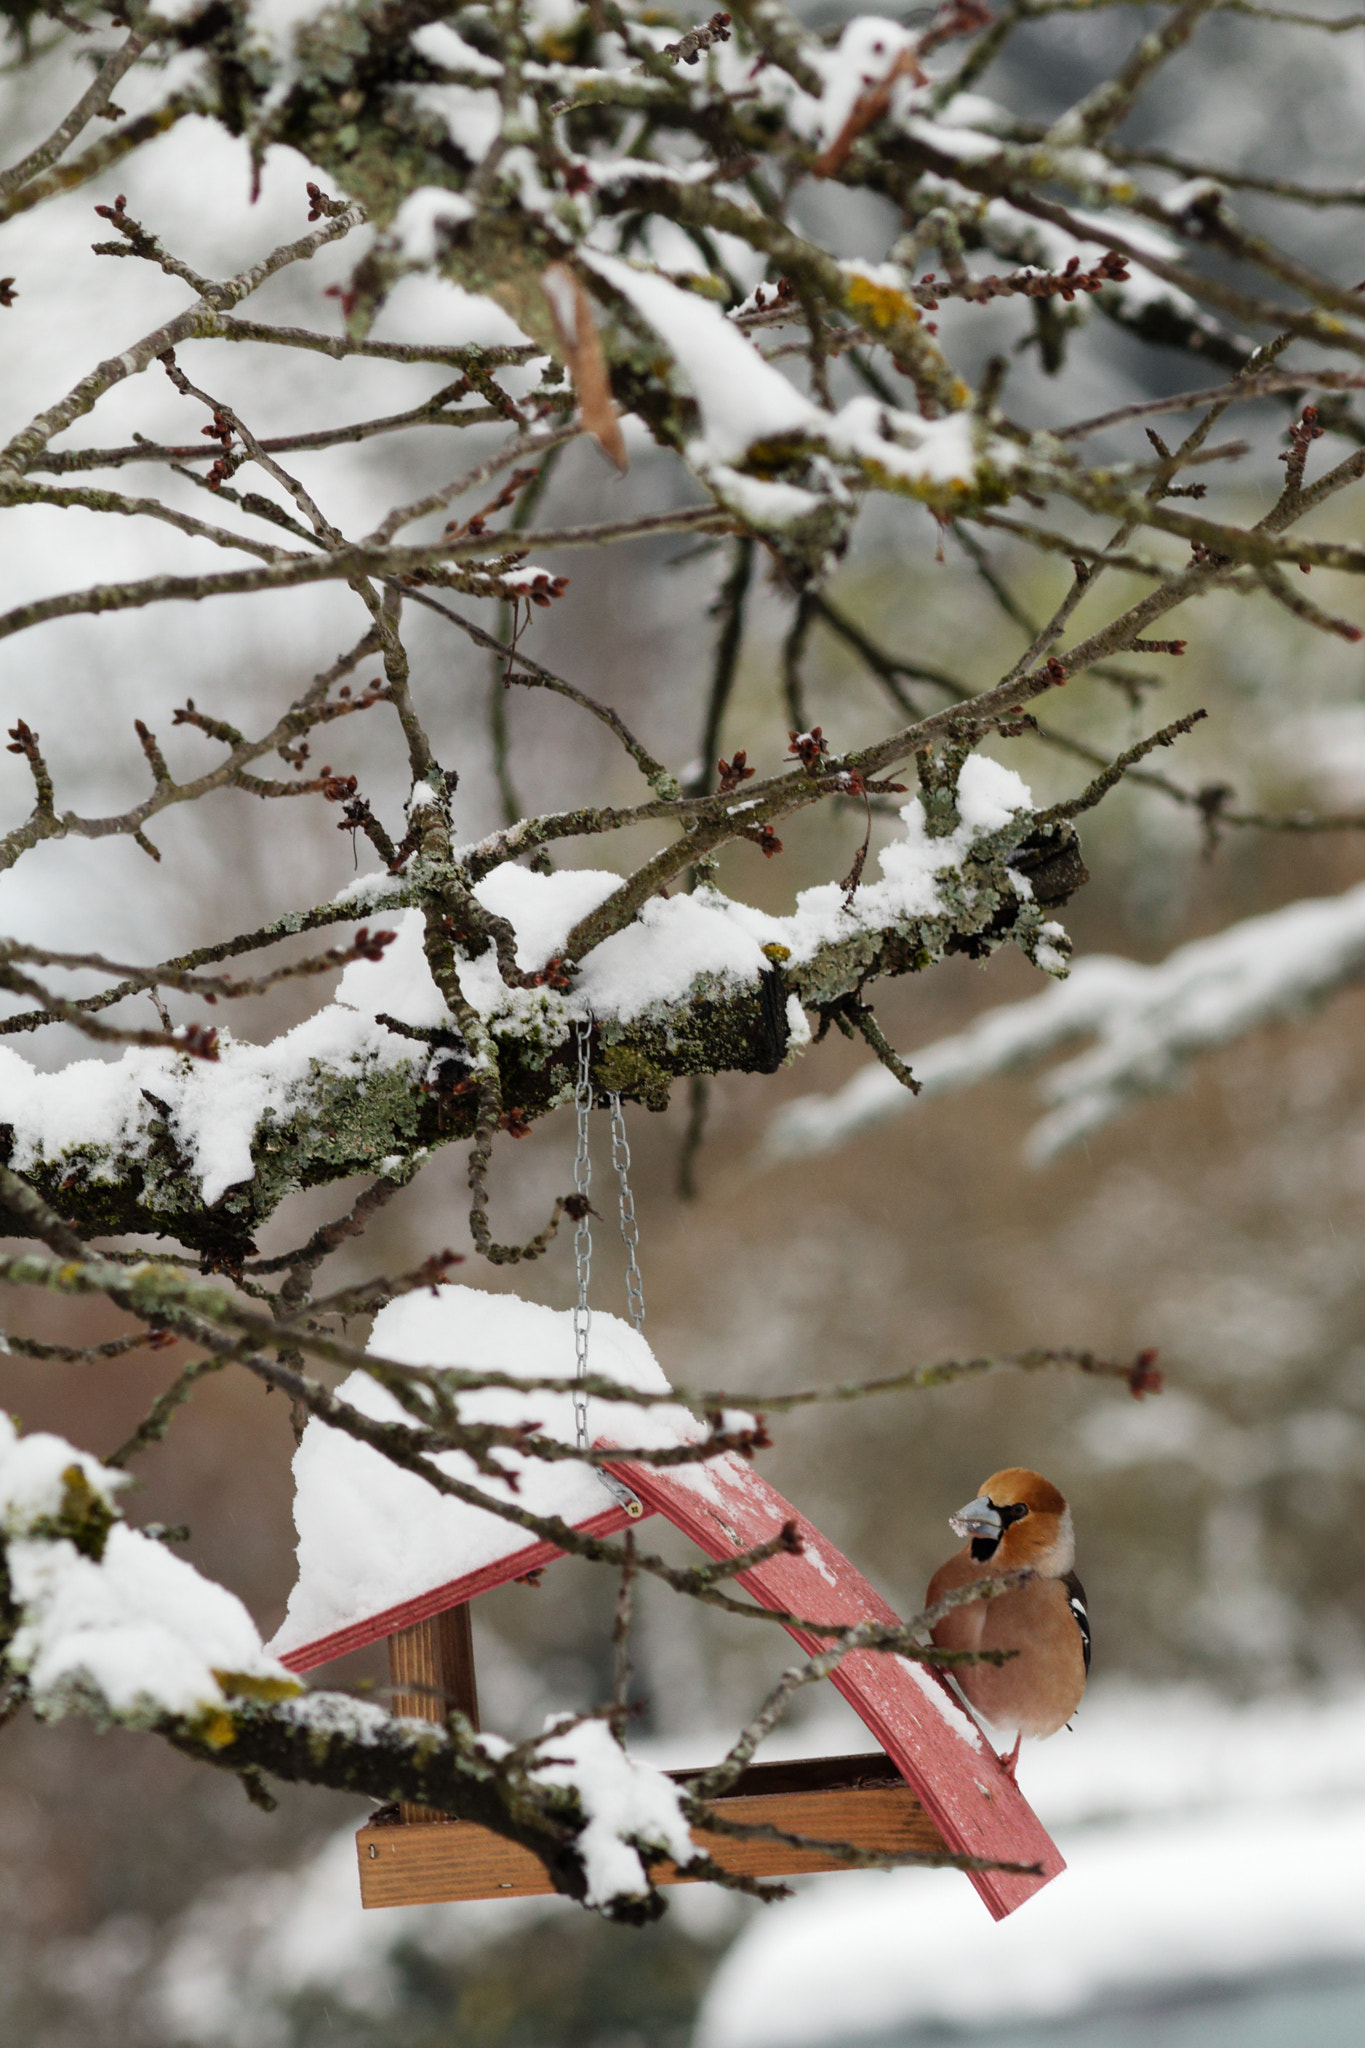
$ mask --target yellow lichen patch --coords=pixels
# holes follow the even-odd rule
[[[294,1679],[214,1669],[213,1676],[225,1694],[270,1703],[297,1696],[304,1691],[303,1684]]]
[[[233,1715],[225,1708],[207,1710],[195,1724],[194,1733],[202,1743],[215,1750],[223,1749],[233,1744],[238,1736]]]
[[[761,951],[767,959],[775,964],[780,964],[791,958],[791,949],[778,942],[770,942],[762,946]]]
[[[901,496],[910,497],[937,509],[944,509],[969,494],[971,486],[962,479],[932,479],[928,476],[908,477],[893,471],[874,457],[864,456],[861,462],[862,475],[869,485]]]
[[[63,1491],[60,1512],[54,1520],[38,1525],[36,1532],[63,1537],[73,1543],[79,1552],[97,1562],[102,1558],[108,1532],[116,1517],[103,1495],[91,1484],[80,1464],[73,1461],[62,1472]]]
[[[652,1108],[661,1109],[668,1104],[670,1077],[645,1055],[624,1046],[607,1046],[600,1051],[598,1067],[601,1085],[609,1092],[626,1094]]]
[[[783,477],[791,464],[801,460],[807,451],[807,445],[800,437],[791,435],[774,435],[751,443],[747,451],[744,463],[745,472],[762,480]]]
[[[905,292],[894,286],[855,272],[849,279],[846,289],[846,301],[850,310],[879,328],[888,329],[901,322],[918,323],[921,317],[919,310]]]
[[[102,1508],[106,1505],[92,1487],[81,1465],[74,1461],[63,1469],[61,1476],[63,1487],[61,1515],[74,1521],[85,1519],[96,1502]]]
[[[710,272],[681,271],[668,273],[671,281],[680,288],[696,295],[722,304],[727,297],[729,288],[725,280]]]

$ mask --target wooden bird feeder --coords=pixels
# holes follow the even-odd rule
[[[931,1667],[884,1652],[853,1650],[830,1677],[881,1746],[871,1754],[752,1765],[715,1805],[718,1814],[884,1855],[942,1852],[1036,1866],[1035,1872],[972,1871],[969,1878],[995,1919],[1011,1913],[1065,1867],[1062,1858],[966,1707]],[[842,1626],[872,1620],[896,1624],[899,1619],[855,1568],[742,1458],[729,1453],[696,1467],[659,1468],[623,1462],[611,1469],[637,1496],[645,1515],[660,1514],[719,1561],[768,1542],[790,1521],[801,1532],[801,1554],[783,1552],[738,1575],[738,1582],[759,1605]],[[536,1541],[470,1573],[283,1652],[283,1661],[299,1674],[387,1636],[395,1712],[439,1720],[454,1705],[478,1726],[477,1692],[470,1636],[469,1603],[481,1594],[542,1569],[563,1553],[550,1543]],[[357,1843],[362,1901],[366,1907],[524,1896],[553,1890],[543,1867],[531,1852],[482,1827],[410,1805],[360,1828]],[[720,1865],[735,1872],[765,1877],[854,1867],[834,1854],[698,1832],[694,1837]],[[612,1535],[635,1519],[611,1503],[576,1525],[587,1535]],[[656,1884],[690,1881],[667,1863],[652,1870]],[[825,1647],[822,1638],[788,1629],[807,1653]]]

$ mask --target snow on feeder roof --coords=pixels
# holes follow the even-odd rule
[[[315,1419],[308,1423],[294,1460],[299,1576],[270,1652],[301,1672],[543,1565],[560,1553],[501,1516],[438,1493],[423,1479],[392,1464],[382,1453]],[[392,1301],[375,1319],[369,1350],[404,1364],[572,1380],[576,1366],[572,1316],[516,1297],[447,1284]],[[550,1462],[499,1449],[498,1461],[517,1474],[517,1489],[480,1472],[467,1453],[436,1453],[432,1463],[494,1499],[601,1534],[627,1522],[593,1470],[574,1460]],[[697,1440],[706,1434],[699,1420],[680,1405],[642,1407],[589,1398],[589,1437],[649,1447]],[[576,1439],[571,1395],[488,1387],[460,1397],[461,1417],[471,1422],[536,1423],[544,1434],[571,1445]],[[595,1312],[592,1319],[592,1372],[633,1390],[666,1395],[670,1387],[644,1338],[616,1316]],[[411,1421],[394,1395],[359,1370],[337,1389],[341,1398],[377,1421]]]

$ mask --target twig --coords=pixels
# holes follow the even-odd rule
[[[0,199],[7,198],[60,158],[90,120],[108,107],[115,86],[147,47],[151,37],[144,30],[134,27],[123,44],[106,58],[86,91],[46,140],[10,169],[0,173]]]
[[[603,705],[523,653],[521,649],[498,639],[422,590],[407,591],[408,599],[432,610],[465,633],[477,645],[494,654],[505,665],[505,684],[545,689],[562,696],[589,712],[614,733],[656,793],[667,800],[680,794],[679,786],[668,770],[647,751],[612,707]],[[508,822],[513,823],[521,814],[518,809]]]
[[[613,1724],[620,1735],[628,1709],[628,1698],[633,1672],[630,1650],[630,1635],[633,1619],[636,1560],[633,1531],[626,1529],[623,1533],[623,1558],[612,1633],[614,1669],[611,1702]]]
[[[754,542],[746,536],[735,541],[730,569],[715,602],[714,614],[720,620],[695,777],[688,785],[689,793],[702,794],[712,787],[724,719],[735,678],[744,627],[744,613],[753,568]]]
[[[1198,709],[1143,739],[1119,755],[1078,796],[1062,801],[1037,815],[1040,827],[1074,817],[1091,808],[1132,768],[1158,747],[1168,747],[1209,715],[1204,709]]]
[[[678,1195],[685,1200],[694,1200],[698,1198],[697,1165],[703,1140],[710,1099],[710,1083],[704,1075],[689,1076],[688,1093],[688,1114],[678,1160],[677,1179]]]

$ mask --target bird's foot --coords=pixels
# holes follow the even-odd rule
[[[1011,1781],[1016,1780],[1016,1769],[1022,1738],[1022,1733],[1016,1735],[1015,1743],[1008,1756],[1001,1756],[1000,1761]]]

